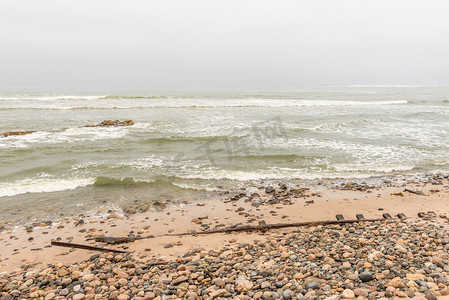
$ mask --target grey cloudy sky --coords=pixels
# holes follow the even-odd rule
[[[266,1],[262,0],[240,1],[189,0],[177,1],[118,1],[110,0],[88,1],[57,0],[45,1],[2,0],[0,6],[0,85],[47,85],[52,86],[83,85],[318,85],[329,84],[449,84],[449,1],[397,1],[361,0]]]

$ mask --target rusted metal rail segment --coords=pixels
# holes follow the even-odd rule
[[[375,218],[377,219],[347,220],[336,220],[314,221],[287,223],[262,224],[256,225],[248,225],[233,227],[229,227],[204,231],[192,231],[184,233],[174,234],[166,234],[157,236],[151,235],[140,237],[109,237],[101,236],[95,238],[95,241],[110,244],[117,244],[133,242],[133,241],[152,238],[168,236],[177,236],[198,235],[202,235],[218,233],[225,233],[247,231],[266,231],[266,230],[283,228],[292,227],[297,227],[312,226],[325,225],[344,224],[366,222],[372,222],[386,220],[383,218]]]

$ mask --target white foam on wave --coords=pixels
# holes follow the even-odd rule
[[[114,164],[109,165],[109,168],[114,169],[128,168],[127,167],[137,170],[140,170],[149,171],[154,168],[158,167],[158,168],[166,166],[171,160],[171,158],[169,157],[165,157],[153,155],[148,156],[150,157],[136,159],[134,160],[125,161]]]
[[[193,180],[221,180],[244,181],[253,181],[269,179],[283,180],[284,179],[299,179],[303,180],[316,179],[357,178],[364,178],[376,175],[382,175],[394,171],[406,171],[414,168],[411,166],[404,166],[398,165],[386,167],[380,166],[360,166],[360,169],[355,166],[345,168],[342,164],[341,170],[337,170],[316,168],[296,168],[276,167],[255,171],[229,170],[220,169],[211,167],[211,168],[201,170],[201,172],[196,172],[186,175],[179,175],[178,178]]]
[[[299,127],[295,124],[283,124],[284,128],[300,130],[321,131],[333,132],[340,131],[350,128],[357,127],[361,127],[381,122],[381,119],[374,119],[370,120],[364,119],[362,120],[358,120],[342,122],[338,122],[322,123],[314,126],[306,127]]]
[[[403,153],[406,148],[400,148],[380,146],[364,146],[357,144],[336,143],[325,143],[329,148],[350,153],[354,158],[346,163],[337,163],[328,158],[317,158],[307,161],[301,160],[293,163],[298,167],[274,167],[268,168],[261,166],[256,170],[231,170],[221,166],[213,166],[207,159],[200,160],[171,157],[151,157],[119,163],[109,168],[131,168],[136,170],[148,172],[152,176],[156,175],[173,176],[181,179],[196,180],[227,180],[244,181],[266,179],[281,179],[285,178],[296,179],[335,178],[367,177],[375,175],[380,175],[396,171],[409,171],[422,163],[422,157],[411,161],[408,153]]]
[[[12,196],[29,193],[55,192],[57,191],[72,190],[77,188],[86,186],[94,184],[96,178],[72,179],[58,179],[38,178],[36,179],[28,179],[12,182],[6,182],[0,183],[0,197]]]
[[[382,105],[389,105],[402,104],[406,104],[409,102],[406,100],[396,100],[374,101],[344,101],[324,100],[298,100],[296,104],[298,105],[296,106],[359,106]]]
[[[104,139],[116,139],[121,138],[127,135],[129,131],[129,128],[123,127],[109,127],[105,128],[101,127],[76,127],[72,128],[69,128],[63,131],[52,132],[48,131],[41,131],[26,135],[10,136],[0,139],[0,148],[26,148],[31,145],[42,144],[53,144],[68,143],[99,140]]]
[[[92,140],[103,139],[120,138],[126,136],[129,132],[129,128],[125,127],[72,127],[74,128],[69,128],[61,133],[60,134],[64,137],[72,138],[77,139],[84,139],[94,141]]]
[[[40,101],[44,101],[49,100],[47,101],[64,100],[92,100],[103,99],[107,96],[101,95],[0,95],[0,101],[5,100],[5,101],[14,100],[26,100],[31,101],[35,100]]]
[[[63,105],[55,105],[55,103],[42,104],[24,103],[17,102],[12,105],[4,106],[0,108],[5,110],[12,109],[74,110],[79,109],[139,109],[162,108],[204,108],[237,107],[305,107],[328,106],[361,106],[398,105],[407,104],[408,100],[390,100],[368,101],[329,100],[285,99],[267,99],[263,98],[257,99],[250,98],[232,99],[189,99],[181,98],[179,99],[164,99],[161,101],[157,101],[146,99],[116,99],[110,101],[89,105],[90,103],[83,103],[72,105],[67,105],[70,103],[63,103]]]
[[[427,149],[420,149],[412,146],[402,145],[361,143],[354,141],[348,141],[335,139],[329,140],[314,138],[290,138],[286,141],[280,140],[272,140],[270,146],[273,148],[295,151],[299,149],[306,151],[323,151],[328,155],[340,153],[347,155],[349,159],[356,159],[361,162],[372,161],[380,164],[384,164],[389,162],[397,164],[411,162],[421,162],[427,159],[434,160],[436,156],[447,157],[447,152],[443,149],[439,150]]]
[[[382,165],[382,166],[371,164],[336,164],[331,167],[341,173],[357,171],[361,172],[378,173],[389,173],[397,171],[409,171],[414,169],[414,165]]]
[[[183,189],[189,189],[203,191],[211,192],[220,191],[220,188],[217,187],[212,184],[207,182],[199,183],[184,183],[176,182],[172,181],[171,183],[174,185],[179,187]]]
[[[436,87],[434,88],[441,87],[447,87],[443,85],[344,85],[342,86],[332,86],[335,87],[345,87],[364,88],[412,88],[431,87]]]

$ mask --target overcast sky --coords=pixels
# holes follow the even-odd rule
[[[299,85],[370,84],[449,84],[449,0],[436,1],[321,0],[235,1],[194,0],[170,1],[103,1],[57,0],[45,1],[1,0],[0,5],[0,85],[4,87],[12,86],[127,85],[229,85]]]

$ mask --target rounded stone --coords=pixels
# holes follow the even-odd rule
[[[354,294],[357,296],[368,297],[368,293],[369,294],[367,290],[361,288],[357,288],[355,289],[354,290]]]
[[[307,289],[312,289],[314,290],[319,288],[319,284],[317,282],[313,281],[314,282],[307,283],[305,286],[306,289],[309,290]]]
[[[59,291],[59,295],[64,296],[68,295],[69,294],[69,290],[66,288],[64,289],[63,289]]]
[[[282,293],[282,295],[283,299],[288,300],[292,299],[294,294],[291,290],[287,289]]]
[[[425,293],[425,298],[429,300],[437,300],[437,299],[436,295],[432,292],[428,291],[430,292]]]
[[[342,294],[343,298],[347,299],[351,299],[355,298],[355,295],[353,291],[349,289],[345,289]]]
[[[72,299],[75,300],[81,300],[85,298],[85,295],[80,293],[81,294],[75,294]]]
[[[374,277],[372,273],[368,271],[365,271],[358,275],[359,279],[363,282],[367,282],[373,280]]]
[[[147,292],[144,297],[144,300],[151,300],[155,298],[157,296],[152,292]]]

